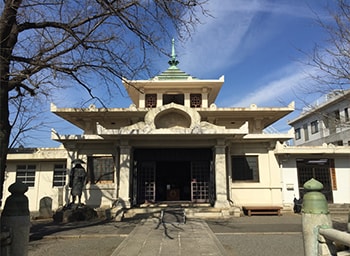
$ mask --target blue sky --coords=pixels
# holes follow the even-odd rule
[[[307,57],[299,51],[311,52],[315,42],[323,44],[326,34],[315,22],[315,12],[323,19],[329,19],[325,4],[334,2],[323,0],[302,0],[290,1],[278,0],[274,1],[266,0],[210,0],[207,7],[213,17],[206,17],[196,29],[191,38],[185,42],[176,41],[176,54],[180,63],[178,67],[191,75],[201,79],[218,79],[221,75],[225,75],[225,82],[215,104],[221,107],[246,107],[253,103],[261,107],[274,107],[287,106],[291,101],[295,101],[297,110],[303,106],[298,97],[308,98],[302,94],[304,87],[312,87],[313,82],[308,78],[308,74],[315,71],[305,64]],[[59,134],[80,134],[81,131],[49,113],[49,103],[44,107],[47,111],[46,115],[52,122],[52,126]],[[76,89],[74,93],[70,91],[63,91],[53,100],[58,107],[74,107],[76,103],[71,95],[82,95],[87,93],[81,89]],[[47,132],[40,132],[41,139],[31,139],[27,146],[34,147],[50,147],[59,145],[50,139],[50,128],[47,128]],[[116,89],[116,96],[106,103],[109,107],[128,107],[131,103],[129,99],[121,94],[120,90]],[[154,67],[155,73],[159,73],[168,68],[168,57],[155,58]],[[298,111],[275,124],[275,128],[282,132],[286,132],[290,128],[287,124],[288,119],[291,119],[297,115]],[[308,94],[309,100],[312,101],[316,97]],[[169,54],[171,51],[171,42],[169,42]],[[80,100],[75,96],[76,101]]]

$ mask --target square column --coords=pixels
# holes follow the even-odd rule
[[[229,208],[230,206],[228,201],[227,186],[226,164],[226,162],[225,145],[221,145],[224,143],[219,143],[214,147],[215,163],[215,181],[216,195],[216,199],[214,207],[217,208]]]
[[[118,194],[120,202],[125,208],[130,208],[131,202],[130,203],[131,174],[131,165],[132,167],[131,158],[131,147],[129,146],[120,146],[119,169],[119,192]]]
[[[184,93],[184,106],[187,107],[191,107],[190,104],[190,93]]]
[[[163,94],[161,93],[157,93],[157,102],[156,107],[164,106],[163,105]]]
[[[203,88],[202,91],[201,96],[202,94],[202,107],[204,108],[208,108],[208,92],[206,88]]]

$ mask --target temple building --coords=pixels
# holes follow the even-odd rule
[[[263,129],[293,111],[293,104],[284,108],[262,108],[252,105],[248,108],[218,108],[215,104],[215,100],[224,82],[223,76],[218,79],[202,80],[193,77],[179,69],[173,44],[171,59],[167,70],[148,80],[123,80],[124,85],[133,103],[128,109],[103,109],[92,106],[86,109],[76,108],[63,109],[52,106],[52,112],[83,130],[84,134],[80,136],[71,135],[67,136],[55,134],[53,138],[64,145],[72,159],[81,158],[87,162],[90,183],[102,190],[113,190],[112,197],[123,201],[126,207],[150,203],[169,201],[181,201],[195,203],[208,203],[217,208],[229,208],[231,203],[282,205],[279,165],[273,153],[277,141],[284,141],[292,138],[294,134],[264,134]]]
[[[163,72],[148,80],[133,80],[123,79],[123,84],[132,102],[128,108],[97,108],[93,105],[87,108],[60,108],[52,104],[51,112],[83,130],[83,135],[62,135],[52,130],[52,138],[63,145],[54,153],[47,149],[9,154],[6,187],[19,179],[29,185],[30,209],[34,211],[39,209],[40,199],[45,197],[52,198],[52,208],[55,209],[69,202],[68,174],[74,159],[81,159],[87,171],[88,181],[83,194],[82,202],[90,206],[111,208],[117,203],[126,209],[162,204],[181,204],[193,207],[197,205],[206,206],[223,212],[235,208],[240,209],[244,206],[279,206],[287,210],[292,208],[293,196],[298,196],[298,181],[296,175],[296,166],[284,168],[281,160],[291,153],[283,147],[284,143],[294,137],[293,129],[287,133],[266,133],[264,129],[294,111],[294,103],[284,107],[259,107],[252,103],[249,107],[217,107],[215,101],[224,82],[223,76],[217,79],[203,80],[191,76],[179,68],[173,43],[169,67]],[[288,178],[288,188],[283,180],[283,172],[294,172]]]

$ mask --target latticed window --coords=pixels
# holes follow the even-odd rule
[[[19,165],[17,166],[16,177],[16,181],[20,181],[25,184],[26,184],[30,187],[34,187],[35,183],[35,175],[36,165]]]
[[[145,106],[148,108],[155,108],[157,103],[157,95],[155,94],[146,94],[145,102]]]
[[[190,96],[190,100],[191,104],[190,106],[194,108],[199,107],[201,107],[202,101],[202,95],[200,94],[191,94]]]
[[[67,172],[66,165],[64,164],[56,164],[54,165],[53,180],[53,186],[56,187],[62,187],[66,185],[66,176]]]

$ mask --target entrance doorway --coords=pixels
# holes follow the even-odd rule
[[[190,174],[190,162],[174,162],[156,162],[156,201],[189,201],[191,198],[190,187],[191,183]]]
[[[139,204],[159,202],[168,201],[166,202],[185,201],[196,203],[209,203],[210,193],[214,193],[214,180],[210,170],[212,155],[210,149],[170,149],[148,150],[140,149],[135,151],[134,158],[135,159],[134,176],[133,194],[137,196],[135,201]]]
[[[305,182],[313,178],[317,180],[322,183],[324,187],[322,191],[326,198],[329,203],[333,203],[332,182],[330,172],[330,168],[334,165],[332,159],[297,159],[297,166],[298,180],[300,197],[302,198],[305,193],[303,186]]]

